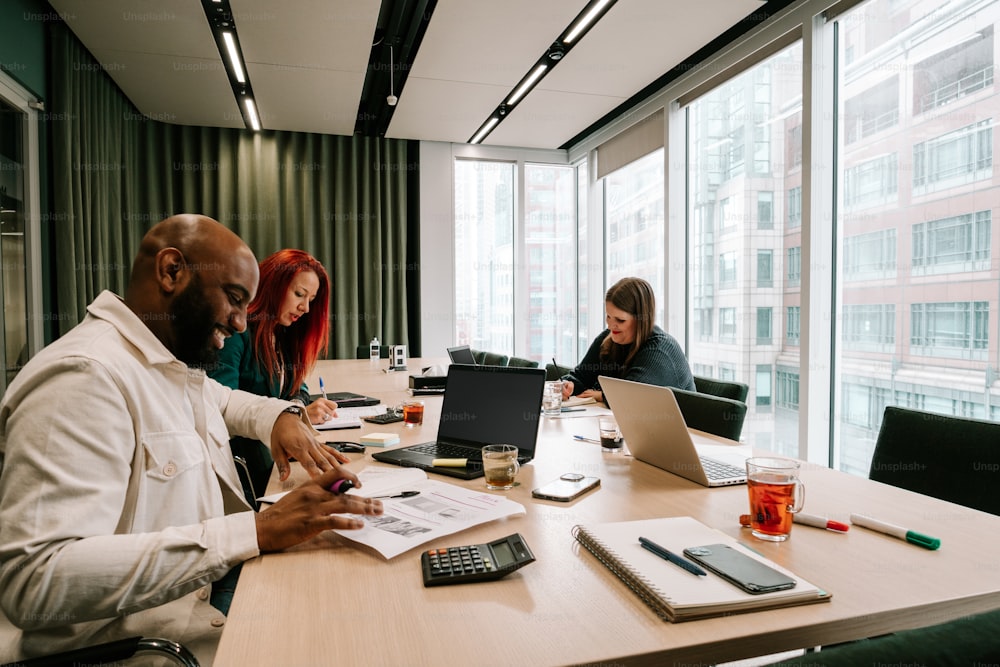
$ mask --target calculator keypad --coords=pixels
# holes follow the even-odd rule
[[[488,554],[483,553],[478,545],[436,549],[429,550],[426,555],[429,562],[431,577],[442,577],[454,579],[463,575],[488,572],[493,570],[493,565]]]
[[[434,586],[489,581],[499,579],[536,560],[520,534],[516,533],[489,543],[430,549],[421,553],[421,567],[424,585],[429,587]]]

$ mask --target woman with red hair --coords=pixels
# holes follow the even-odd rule
[[[322,423],[336,414],[336,402],[321,398],[311,403],[305,379],[327,346],[329,335],[329,278],[323,265],[308,253],[295,249],[282,249],[261,261],[258,293],[248,307],[247,329],[229,337],[219,355],[218,363],[208,374],[227,387],[296,402],[303,406],[311,423]],[[273,460],[267,447],[259,441],[235,437],[231,442],[233,454],[246,460],[253,492],[262,493],[273,465]]]

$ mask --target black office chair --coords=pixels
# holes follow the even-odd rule
[[[747,398],[749,388],[747,384],[733,381],[726,381],[695,375],[694,379],[696,391],[707,394],[740,401],[745,403]]]
[[[122,661],[140,655],[154,654],[167,657],[183,667],[200,667],[199,661],[186,647],[174,641],[158,638],[134,637],[51,655],[32,658],[2,665],[0,667],[67,667],[71,665],[122,665]]]
[[[747,410],[746,404],[739,401],[688,390],[672,389],[688,428],[694,429],[738,441],[740,437]]]
[[[1000,609],[963,618],[933,626],[902,631],[893,634],[827,647],[793,658],[770,663],[769,667],[851,667],[880,664],[961,665],[969,666],[995,664],[1000,653]]]
[[[539,362],[514,356],[510,356],[507,365],[511,367],[538,368],[539,366]]]
[[[370,349],[369,345],[358,345],[356,351],[356,359],[370,359]],[[389,359],[389,346],[383,345],[380,348],[380,359]]]
[[[987,512],[1000,515],[1000,495],[997,491],[1000,466],[1000,422],[963,418],[913,410],[895,406],[886,406],[869,472],[870,479]]]
[[[475,360],[478,365],[507,366],[509,362],[509,357],[506,355],[476,350],[472,350],[473,355]]]
[[[546,372],[546,381],[559,380],[565,375],[571,372],[574,368],[557,365],[558,364],[550,363],[545,366]]]

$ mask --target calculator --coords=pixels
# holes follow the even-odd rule
[[[384,413],[362,417],[363,421],[383,425],[403,421],[404,418],[401,412],[397,412],[390,410]]]
[[[499,579],[536,560],[523,537],[518,532],[505,537],[488,543],[426,550],[421,556],[424,586],[431,586],[488,581]]]

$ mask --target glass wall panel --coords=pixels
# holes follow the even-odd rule
[[[688,314],[691,364],[703,375],[737,380],[749,384],[748,415],[742,436],[748,443],[792,456],[798,456],[799,311],[800,304],[802,200],[802,46],[795,43],[691,103],[687,109],[689,173],[688,206],[689,293]]]
[[[0,305],[2,305],[3,321],[0,337],[2,344],[0,359],[4,366],[4,374],[0,384],[0,394],[28,359],[28,329],[27,312],[28,294],[25,226],[26,212],[25,189],[26,159],[24,143],[24,113],[0,99],[0,263],[2,270],[0,277]]]
[[[993,224],[1000,199],[1000,182],[993,171],[994,127],[1000,115],[1000,102],[993,78],[997,50],[995,25],[1000,17],[1000,3],[957,0],[946,3],[928,0],[870,0],[837,18],[839,117],[843,125],[837,150],[841,194],[837,228],[841,263],[837,285],[836,388],[835,460],[841,470],[866,476],[885,406],[892,405],[984,418],[1000,419],[1000,388],[997,383],[1000,276],[1000,239]]]

